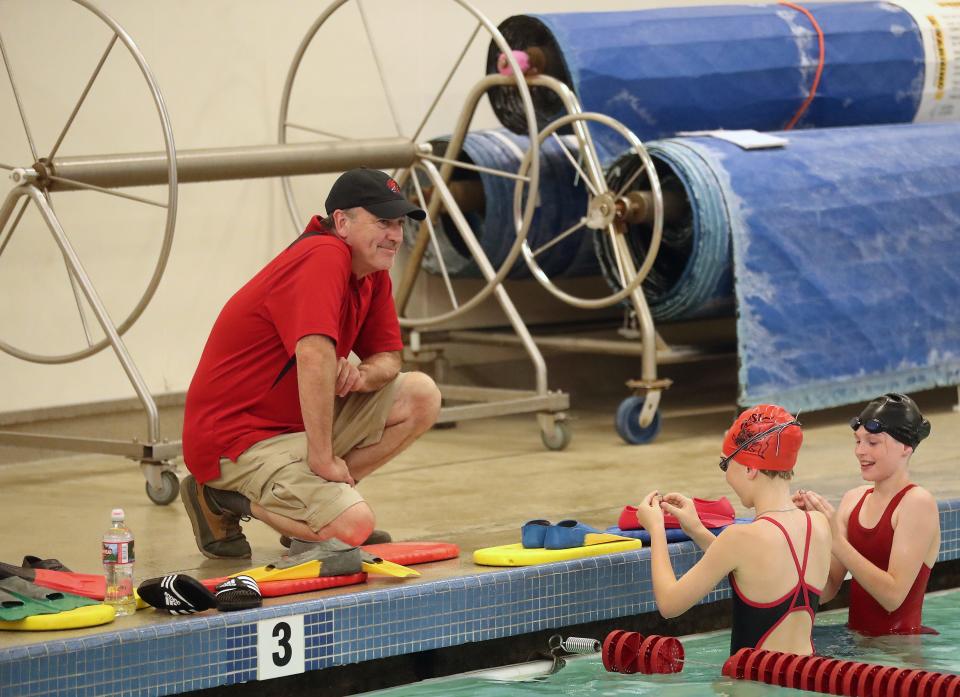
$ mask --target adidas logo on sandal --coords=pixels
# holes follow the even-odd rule
[[[175,598],[169,593],[164,592],[164,599],[166,603],[171,606],[180,606],[181,602]]]

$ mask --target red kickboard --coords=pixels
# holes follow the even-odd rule
[[[406,566],[451,559],[459,557],[460,551],[456,544],[444,542],[393,542],[362,546],[363,550],[386,561]]]
[[[461,552],[456,544],[443,542],[397,542],[363,546],[364,551],[387,561],[406,566],[457,558]],[[367,578],[366,572],[352,575],[334,576],[281,581],[265,581],[258,584],[264,597],[276,597],[356,584],[365,582]],[[211,591],[229,577],[220,577],[200,581]]]
[[[277,597],[297,594],[332,588],[364,583],[367,579],[367,573],[357,573],[359,574],[322,577],[304,579],[273,581],[266,581],[258,583],[261,593],[263,597]],[[212,591],[229,576],[220,578],[207,579],[200,581],[203,585]]]
[[[12,576],[17,576],[40,586],[97,600],[103,600],[106,592],[106,581],[104,575],[87,574],[39,569],[26,568],[0,562],[0,578]]]

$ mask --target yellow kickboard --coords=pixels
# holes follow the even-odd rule
[[[623,540],[585,546],[555,550],[540,548],[525,548],[519,543],[479,549],[473,553],[473,559],[476,564],[491,566],[527,566],[589,557],[634,550],[642,548],[642,542],[638,540]]]
[[[31,616],[17,621],[0,621],[0,630],[33,631],[50,631],[98,626],[113,621],[116,613],[113,607],[103,604],[99,604],[76,608],[72,610],[57,613]]]

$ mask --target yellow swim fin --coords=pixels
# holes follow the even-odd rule
[[[284,557],[268,565],[238,573],[250,576],[257,582],[265,581],[296,580],[338,575],[347,575],[364,572],[401,578],[419,576],[419,572],[401,565],[378,558],[356,547],[350,547],[338,542],[342,549],[328,545],[309,548],[300,553]]]
[[[363,570],[368,573],[401,578],[421,576],[420,572],[410,568],[385,560],[373,556],[370,560],[364,559],[362,566]]]
[[[271,564],[235,573],[230,576],[246,575],[258,582],[267,581],[294,580],[316,578],[321,576],[322,562],[318,560],[311,560],[297,565],[284,568]]]

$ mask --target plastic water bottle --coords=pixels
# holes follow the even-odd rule
[[[117,615],[133,615],[136,610],[136,603],[133,593],[134,536],[124,522],[125,516],[123,509],[117,508],[111,511],[112,526],[105,533],[102,542],[102,557],[106,580],[106,593],[104,602],[114,607]]]

